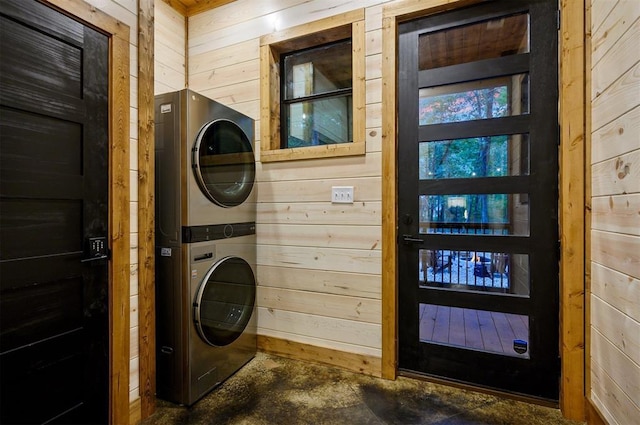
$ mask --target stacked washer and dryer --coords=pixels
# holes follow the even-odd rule
[[[256,291],[255,267],[256,263],[256,206],[254,140],[254,121],[247,116],[185,88],[181,91],[155,96],[156,144],[156,297],[157,397],[185,405],[191,405],[251,360],[256,352],[256,319],[254,314]]]

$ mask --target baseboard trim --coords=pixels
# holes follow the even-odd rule
[[[129,403],[129,425],[138,425],[141,421],[142,412],[141,403],[141,399],[139,398]]]
[[[607,425],[607,421],[605,420],[603,415],[601,414],[599,409],[595,406],[591,400],[587,398],[586,401],[586,408],[587,424],[592,425]]]
[[[354,353],[350,353],[312,345],[282,339],[263,335],[258,335],[258,349],[263,352],[288,358],[325,364],[338,367],[355,372],[376,377],[381,377],[381,358]]]

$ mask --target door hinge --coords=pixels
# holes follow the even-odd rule
[[[560,30],[561,26],[561,10],[557,10],[557,30]]]
[[[562,258],[561,257],[562,249],[561,244],[561,240],[558,240],[557,243],[557,249],[558,259]]]

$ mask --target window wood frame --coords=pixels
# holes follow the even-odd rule
[[[358,9],[350,12],[290,28],[260,37],[260,64],[261,86],[260,90],[261,120],[261,129],[260,158],[261,162],[269,162],[345,156],[362,155],[366,153],[366,132],[365,33],[364,9]],[[281,148],[281,111],[280,59],[282,54],[318,46],[351,37],[352,45],[352,54],[353,142],[292,148]]]

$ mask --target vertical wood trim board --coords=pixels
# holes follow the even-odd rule
[[[584,318],[584,357],[585,361],[584,371],[585,416],[588,421],[593,415],[593,406],[589,398],[591,391],[591,385],[590,360],[591,356],[590,345],[591,303],[591,263],[591,233],[587,226],[593,227],[592,216],[591,161],[592,140],[591,135],[591,113],[586,113],[592,109],[590,96],[592,84],[591,75],[592,55],[590,54],[592,46],[591,21],[592,6],[590,0],[585,0],[584,32],[585,82],[584,100],[585,106],[585,152],[584,158],[585,216],[585,245],[584,249],[585,261],[585,280],[584,285],[585,289],[584,304],[585,311]]]
[[[397,22],[394,17],[384,16],[383,21],[382,90],[383,111],[382,132],[382,284],[382,358],[381,373],[383,378],[390,379],[396,379],[397,367],[398,334],[397,325],[397,266],[396,245],[397,235],[396,228],[397,210],[396,187],[397,176],[396,165],[397,150],[396,107],[396,57]]]
[[[63,12],[92,25],[110,36],[109,87],[110,156],[109,165],[109,226],[112,255],[109,272],[110,388],[110,402],[109,410],[110,422],[116,424],[126,424],[129,420],[129,394],[130,302],[130,235],[130,184],[128,164],[130,163],[129,149],[130,123],[130,27],[81,0],[44,0],[43,2],[53,5]]]
[[[138,0],[138,144],[138,272],[139,358],[139,384],[141,420],[149,416],[155,411],[155,375],[155,255],[155,200],[154,113],[154,0]]]
[[[561,246],[560,275],[560,331],[561,377],[560,408],[566,417],[576,420],[585,420],[585,396],[584,381],[585,359],[584,343],[585,237],[585,58],[584,42],[585,34],[585,1],[562,0],[560,5],[561,11],[561,24],[559,45],[560,51],[560,116],[561,136],[560,159],[560,203],[561,209],[560,224]]]

